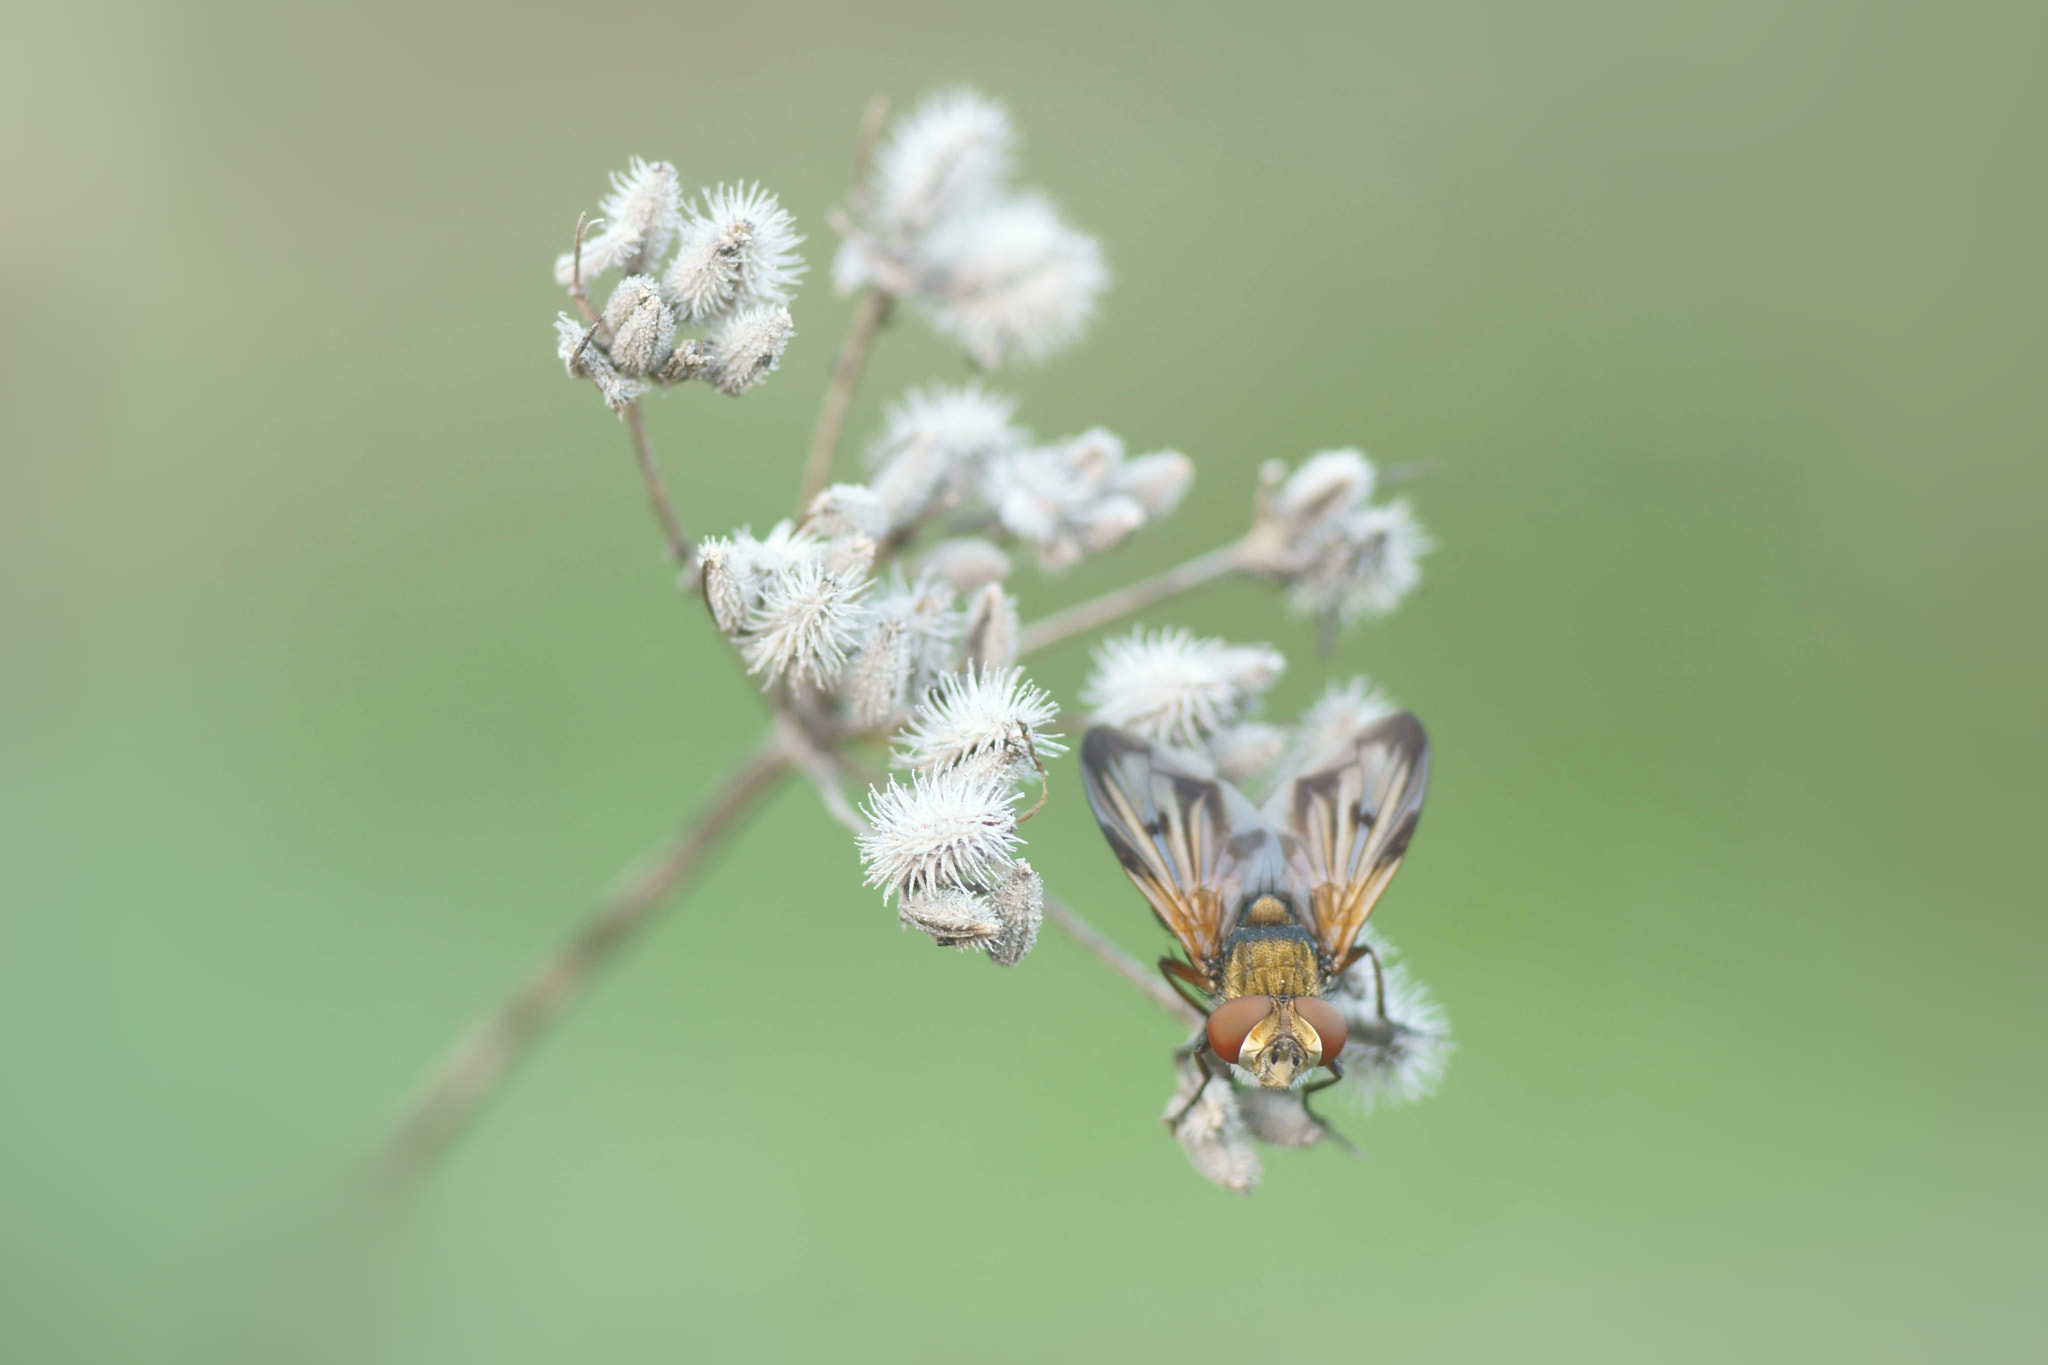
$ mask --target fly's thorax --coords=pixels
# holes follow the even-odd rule
[[[1262,1087],[1286,1089],[1318,1065],[1334,1065],[1342,1051],[1348,1032],[1342,1015],[1326,1001],[1314,996],[1292,997],[1259,994],[1227,1000],[1210,1015],[1206,1030],[1209,1047],[1223,1060],[1248,1069]]]
[[[1273,895],[1261,895],[1248,905],[1224,944],[1220,994],[1226,999],[1252,995],[1290,997],[1320,994],[1324,984],[1320,956],[1313,936],[1294,916],[1284,901]]]

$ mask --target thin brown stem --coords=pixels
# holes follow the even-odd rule
[[[631,437],[636,460],[650,504],[663,531],[669,556],[679,566],[688,566],[692,558],[692,544],[677,518],[647,437],[640,405],[637,399],[625,405],[623,416]]]
[[[877,287],[870,287],[864,294],[839,353],[831,381],[823,399],[802,482],[798,510],[801,514],[827,483],[839,440],[874,336],[889,313],[893,296]]]
[[[400,1196],[429,1172],[561,1015],[585,993],[598,973],[613,963],[659,909],[733,826],[771,790],[790,762],[779,739],[766,744],[729,777],[689,824],[589,912],[578,928],[530,978],[469,1031],[430,1078],[373,1160],[370,1173],[376,1189]]]
[[[1018,655],[1038,650],[1197,588],[1240,567],[1240,541],[1205,554],[1152,577],[1058,612],[1022,629],[1018,644]]]
[[[584,235],[588,225],[588,213],[580,213],[575,230],[572,248],[572,280],[569,292],[586,322],[594,327],[598,320],[598,316],[588,299],[586,287],[581,268],[581,255]]]
[[[1045,914],[1099,961],[1120,975],[1157,1003],[1192,1027],[1200,1024],[1201,1016],[1154,971],[1150,970],[1066,904],[1049,895],[1044,900]]]

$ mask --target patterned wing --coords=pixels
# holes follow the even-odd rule
[[[1280,888],[1286,874],[1276,836],[1255,807],[1232,786],[1199,769],[1198,762],[1113,727],[1097,726],[1086,732],[1080,752],[1084,786],[1100,826],[1128,876],[1149,901],[1162,923],[1179,941],[1197,969],[1207,972],[1248,889]]]
[[[1429,755],[1427,735],[1416,716],[1402,711],[1378,721],[1360,732],[1354,743],[1321,754],[1274,794],[1266,809],[1266,818],[1281,831],[1288,867],[1298,886],[1306,890],[1320,949],[1334,963],[1343,964],[1376,901],[1396,872],[1419,820],[1428,778]]]

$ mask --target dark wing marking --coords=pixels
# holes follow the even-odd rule
[[[1265,811],[1266,818],[1281,831],[1289,871],[1307,895],[1319,946],[1329,961],[1342,964],[1377,900],[1396,872],[1419,820],[1428,778],[1429,755],[1427,735],[1416,716],[1402,711],[1361,730],[1354,743],[1327,751],[1306,764],[1301,775],[1275,792]]]
[[[1082,743],[1081,764],[1085,790],[1102,830],[1128,876],[1149,901],[1164,926],[1179,940],[1194,966],[1206,976],[1247,890],[1279,889],[1285,882],[1278,840],[1254,806],[1234,788],[1198,768],[1195,762],[1113,727],[1099,726],[1089,729]]]

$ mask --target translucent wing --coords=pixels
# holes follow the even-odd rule
[[[1080,750],[1084,787],[1100,826],[1126,872],[1198,969],[1207,973],[1247,892],[1281,888],[1285,873],[1277,838],[1255,807],[1233,787],[1199,768],[1199,762],[1112,727],[1098,726],[1088,730]]]
[[[1321,754],[1307,764],[1300,775],[1274,792],[1264,815],[1281,833],[1289,872],[1306,892],[1319,947],[1332,963],[1343,964],[1374,905],[1397,870],[1417,824],[1426,789],[1429,764],[1428,738],[1417,717],[1402,711],[1376,722],[1362,731],[1353,743]]]

